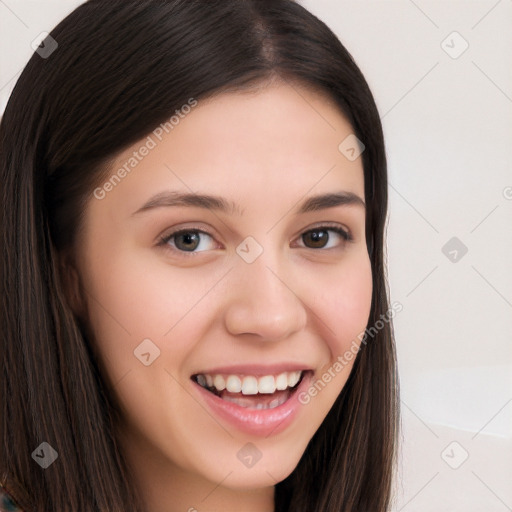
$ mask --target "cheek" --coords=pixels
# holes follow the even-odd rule
[[[178,365],[193,347],[194,340],[199,339],[202,331],[209,320],[202,312],[201,303],[222,274],[204,269],[173,269],[169,266],[156,265],[150,258],[144,258],[138,253],[118,250],[116,256],[108,258],[100,252],[90,254],[87,264],[81,268],[88,310],[88,320],[96,345],[107,368],[107,372],[114,385],[131,370],[137,370],[141,364],[134,353],[143,342],[163,360],[174,361]],[[156,348],[144,341],[150,339]]]
[[[195,305],[203,299],[222,276],[225,269],[212,271],[211,267],[207,268],[193,267],[174,268],[153,257],[149,257],[143,251],[120,251],[118,256],[101,265],[92,262],[86,270],[88,280],[93,316],[103,318],[107,324],[114,324],[133,337],[164,336],[183,320],[188,321],[187,315],[195,313]]]
[[[373,289],[371,264],[367,255],[361,254],[326,276],[325,292],[320,295],[320,300],[316,302],[316,312],[326,323],[325,339],[329,346],[332,358],[344,353],[355,341],[359,344],[358,336],[366,329],[370,313]]]
[[[343,276],[342,292],[338,296],[338,303],[334,302],[343,315],[340,319],[340,329],[343,325],[347,331],[353,332],[357,329],[358,333],[365,330],[369,318],[371,306],[373,289],[372,280],[372,273],[369,259],[366,258],[361,261]]]
[[[324,275],[316,279],[317,284],[323,282],[323,293],[316,295],[312,308],[314,313],[311,317],[318,318],[318,328],[326,347],[322,366],[315,374],[308,388],[299,397],[299,401],[309,409],[311,418],[317,425],[321,423],[330,410],[343,389],[352,370],[361,343],[360,339],[367,326],[371,308],[373,286],[371,264],[367,254],[361,251]]]

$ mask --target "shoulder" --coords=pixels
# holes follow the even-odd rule
[[[0,483],[0,512],[23,512],[23,510],[19,507],[11,496]]]

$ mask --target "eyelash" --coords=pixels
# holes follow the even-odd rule
[[[199,254],[205,251],[184,251],[171,246],[169,246],[169,241],[178,235],[185,233],[198,233],[205,234],[214,239],[214,235],[205,230],[191,227],[191,228],[182,229],[174,231],[171,233],[160,237],[157,245],[166,249],[185,255],[185,257],[191,256],[195,254]],[[350,232],[342,228],[339,225],[325,224],[311,228],[301,234],[299,238],[306,234],[317,231],[332,231],[338,234],[343,240],[342,244],[349,242],[353,242],[354,240]],[[330,248],[326,249],[320,248],[319,249],[304,247],[300,247],[315,250],[326,250],[337,249],[335,248]]]

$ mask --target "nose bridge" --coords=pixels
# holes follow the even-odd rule
[[[242,258],[237,263],[237,268],[231,274],[229,288],[229,299],[225,314],[226,328],[233,334],[251,333],[270,341],[285,338],[294,332],[303,328],[306,322],[306,310],[302,301],[295,290],[294,282],[290,280],[290,273],[285,271],[288,263],[283,261],[284,255],[276,250],[265,249],[255,260],[249,263]]]

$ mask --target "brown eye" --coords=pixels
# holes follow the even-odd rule
[[[303,234],[301,238],[306,247],[316,249],[324,249],[331,239],[332,237],[335,241],[337,237],[341,237],[343,242],[351,241],[352,239],[348,232],[338,227],[330,227],[322,226],[308,231]],[[334,232],[336,236],[333,237],[329,235],[329,232]]]
[[[205,235],[209,238],[212,239],[211,235],[201,230],[189,229],[185,230],[176,231],[162,238],[159,245],[166,246],[172,250],[182,252],[194,253],[195,252],[201,252],[208,249],[207,247],[200,250],[196,250],[201,246],[204,246],[203,239]]]
[[[175,242],[176,247],[181,250],[190,251],[188,250],[194,251],[198,247],[200,240],[198,233],[192,232],[184,232],[174,236]]]
[[[328,236],[327,230],[313,230],[315,231],[310,231],[304,234],[302,239],[306,244],[311,243],[310,247],[315,248],[321,248],[325,246],[329,239],[329,234]]]

